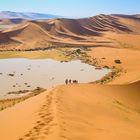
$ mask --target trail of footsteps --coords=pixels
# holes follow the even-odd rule
[[[58,117],[59,121],[59,129],[60,127],[59,135],[60,139],[67,140],[73,140],[66,135],[69,133],[71,133],[68,128],[69,125],[70,127],[70,124],[66,122],[65,117],[64,113],[65,114],[63,111],[64,111],[63,108],[66,108],[68,112],[70,108],[67,106],[66,107],[64,103],[63,105],[63,101],[65,101],[65,98],[63,96],[63,90],[61,89],[54,89],[56,90],[52,91],[58,95],[56,97],[57,111],[59,118]],[[62,93],[60,94],[57,93]]]
[[[37,121],[35,127],[32,128],[27,134],[22,137],[24,138],[20,138],[17,140],[41,140],[45,139],[45,136],[51,133],[51,128],[52,126],[56,126],[57,124],[53,122],[54,118],[52,111],[53,112],[52,104],[53,100],[53,93],[49,93],[51,94],[47,95],[46,99],[46,103],[42,106],[38,114],[40,119]]]

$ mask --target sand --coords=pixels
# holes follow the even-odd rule
[[[57,140],[61,139],[76,140],[94,140],[92,139],[100,140],[104,139],[111,140],[125,140],[123,139],[132,140],[136,140],[140,138],[140,101],[139,103],[140,95],[140,86],[139,63],[140,51],[133,49],[125,49],[113,48],[100,47],[96,48],[92,48],[89,54],[92,58],[96,58],[99,66],[105,66],[105,65],[110,67],[114,66],[123,70],[120,76],[115,78],[114,80],[106,85],[92,84],[84,84],[66,85],[58,86],[48,91],[44,92],[39,95],[35,96],[2,111],[0,111],[0,139],[5,140],[46,140]],[[117,59],[121,60],[122,64],[117,64],[113,61]]]
[[[130,48],[139,49],[140,31],[139,29],[140,25],[140,20],[134,16],[133,18],[128,16],[127,18],[125,17],[121,17],[113,15],[105,15],[101,14],[103,15],[98,15],[93,17],[81,19],[56,19],[36,21],[25,21],[20,23],[22,24],[18,24],[14,27],[10,27],[7,29],[3,29],[0,33],[1,38],[0,39],[0,50],[29,50],[34,49],[32,50],[47,48],[62,46],[69,47],[69,46],[76,47],[86,46],[93,47],[102,47],[106,46],[124,48]],[[131,44],[130,42],[129,44],[127,40],[131,41]]]
[[[37,112],[40,108],[45,100],[45,95],[41,94],[43,95],[36,96],[31,99],[31,98],[21,103],[14,106],[15,107],[8,108],[5,110],[0,112],[0,130],[1,134],[0,135],[0,139],[7,140],[11,139],[12,140],[16,140],[22,136],[30,130],[34,125],[34,124],[38,119]]]
[[[125,49],[111,48],[102,48],[98,47],[100,48],[93,48],[89,53],[89,54],[91,57],[92,58],[96,58],[100,66],[108,66],[112,68],[114,66],[119,69],[122,69],[122,72],[120,77],[118,77],[109,84],[125,84],[132,83],[136,81],[140,80],[140,60],[140,51],[138,50]],[[115,60],[120,60],[121,62],[121,64],[117,64],[113,61]]]
[[[4,39],[2,39],[1,50],[32,49],[42,48],[55,45],[63,45],[67,47],[70,45],[75,47],[80,46],[87,46],[91,47],[88,53],[91,59],[96,59],[99,66],[107,66],[111,68],[114,67],[122,70],[121,75],[105,85],[95,84],[89,84],[61,85],[34,97],[28,99],[10,108],[0,111],[0,139],[3,140],[65,140],[119,140],[136,140],[140,139],[140,94],[140,71],[140,52],[139,48],[140,30],[139,31],[140,24],[139,20],[134,17],[127,17],[107,15],[101,15],[85,19],[76,20],[64,19],[58,19],[39,22],[40,21],[29,22],[11,29],[5,30],[0,34]],[[32,58],[33,54],[21,52],[22,57]],[[121,64],[114,63],[114,60],[120,60]],[[40,57],[40,53],[36,52],[35,57]],[[14,53],[9,57],[15,57],[18,53]],[[48,53],[43,53],[43,57],[49,56]],[[3,54],[3,58],[9,54]],[[4,42],[8,40],[8,45]],[[34,29],[34,33],[30,32]],[[61,57],[65,59],[65,55]]]
[[[121,86],[99,85],[85,84],[62,86],[56,87],[56,88],[29,99],[6,110],[0,112],[0,133],[1,131],[0,139],[7,140],[16,140],[20,138],[25,139],[39,139],[37,140],[46,139],[54,140],[63,139],[71,139],[75,140],[80,139],[92,140],[95,139],[99,140],[104,139],[112,140],[116,139],[122,140],[126,139],[131,140],[136,140],[140,138],[139,129],[140,131],[140,112],[139,114],[140,105],[139,100],[140,82],[137,83]]]

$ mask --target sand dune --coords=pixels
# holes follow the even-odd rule
[[[6,50],[11,48],[12,49],[14,48],[12,47],[16,47],[21,43],[16,40],[14,40],[8,36],[8,35],[3,33],[3,32],[0,31],[0,42],[1,50]],[[8,49],[7,47],[8,45]]]
[[[90,51],[89,56],[90,54],[91,58],[97,59],[98,63],[98,65],[103,66],[109,66],[111,68],[116,67],[114,68],[121,69],[122,71],[120,76],[115,78],[110,84],[121,84],[119,85],[131,83],[135,81],[140,80],[140,60],[140,51],[138,50],[126,49],[110,48],[100,47],[98,48],[94,48]],[[121,64],[119,64],[115,63],[115,60],[120,60],[121,62]]]
[[[0,41],[1,43],[6,42],[9,40],[10,40],[10,38],[1,32],[0,33]]]
[[[0,25],[5,25],[18,24],[25,22],[26,22],[26,20],[21,18],[16,18],[14,19],[0,19]]]
[[[139,132],[140,126],[140,113],[139,115],[140,105],[139,101],[140,81],[135,83],[121,86],[100,85],[84,84],[64,86],[60,86],[48,92],[45,92],[35,97],[29,99],[15,106],[4,111],[0,112],[0,133],[1,131],[0,139],[7,140],[11,139],[12,140],[23,139],[21,140],[32,139],[40,140],[43,139],[55,140],[62,139],[74,139],[72,140],[83,139],[89,140],[98,139],[106,139],[111,140],[118,139],[122,140],[126,139],[131,140],[137,140],[140,136]]]
[[[140,20],[134,16],[133,18],[129,16],[107,15],[102,15],[104,14],[92,17],[83,19],[57,19],[43,20],[29,21],[23,22],[19,20],[15,21],[9,21],[15,23],[22,22],[18,26],[7,29],[3,31],[3,34],[4,38],[7,34],[9,38],[9,39],[13,39],[16,41],[20,42],[20,45],[12,48],[15,49],[21,49],[21,50],[25,49],[36,48],[38,45],[38,48],[46,48],[50,46],[50,44],[57,47],[58,46],[69,46],[67,45],[74,46],[93,46],[91,47],[97,46],[126,47],[128,46],[134,48],[138,48],[138,47],[135,42],[139,42],[140,36],[140,29],[139,31],[140,24]],[[131,42],[130,44],[125,42],[130,38],[135,38],[135,41]],[[9,44],[11,47],[12,43],[11,42],[6,44],[5,45],[8,50],[9,48]],[[119,41],[118,42],[118,38],[124,38]],[[0,49],[4,49],[1,46]],[[112,37],[112,33],[114,34]]]
[[[140,52],[139,47],[140,33],[139,26],[140,28],[140,23],[138,15],[131,16],[109,15],[100,15],[91,18],[74,20],[75,19],[59,19],[36,21],[28,21],[19,25],[18,26],[6,29],[0,32],[0,49],[3,50],[29,49],[44,48],[52,46],[60,47],[63,46],[88,46],[92,47],[89,52],[90,58],[96,59],[99,66],[108,66],[111,68],[122,69],[121,75],[117,77],[112,81],[106,85],[94,84],[80,84],[62,85],[31,98],[10,108],[0,111],[0,139],[3,140],[65,140],[94,140],[92,139],[101,140],[125,140],[123,139],[132,140],[140,139],[140,93],[140,71],[139,73],[140,65]],[[116,63],[115,60],[120,60],[120,64]]]

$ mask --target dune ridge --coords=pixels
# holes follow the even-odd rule
[[[2,31],[3,39],[7,35],[9,40],[12,39],[21,43],[15,47],[13,47],[13,51],[15,49],[21,49],[21,50],[33,48],[34,49],[38,47],[39,48],[46,48],[50,46],[50,45],[58,47],[59,46],[88,46],[92,47],[97,46],[107,46],[116,47],[120,46],[120,42],[119,42],[113,37],[115,36],[111,37],[112,32],[116,37],[123,36],[127,36],[130,40],[132,36],[137,36],[137,40],[139,40],[140,36],[140,32],[139,28],[140,26],[140,22],[139,18],[134,17],[130,16],[108,15],[101,14],[101,15],[96,16],[88,18],[80,19],[66,19],[62,18],[58,19],[43,20],[23,21],[20,19],[16,21],[12,20],[10,21],[15,23],[17,23],[16,22],[21,24],[18,24],[14,27],[9,28]],[[10,42],[6,44],[5,45],[4,50],[9,49],[9,44],[11,47],[12,43]],[[3,49],[2,44],[0,44],[0,49],[2,50]],[[137,45],[134,44],[134,48],[137,48]],[[123,45],[123,39],[121,42],[122,42]]]
[[[64,86],[59,86],[54,89],[50,91],[45,92],[41,94],[36,97],[31,98],[19,104],[0,113],[0,123],[2,124],[0,127],[1,132],[0,138],[6,140],[9,138],[12,140],[17,140],[15,139],[23,140],[34,139],[38,140],[43,139],[51,139],[55,140],[62,139],[74,139],[72,140],[81,139],[85,139],[89,140],[96,139],[108,139],[110,140],[119,138],[121,140],[128,139],[138,139],[140,136],[139,131],[140,127],[140,113],[139,115],[140,107],[139,99],[140,97],[138,91],[140,91],[140,81],[132,84],[116,86],[104,85],[83,84]],[[10,113],[10,117],[6,123],[7,117],[4,116]],[[24,115],[23,115],[26,111],[31,113],[26,114],[26,120]],[[14,117],[17,117],[18,115],[19,119],[15,121]],[[23,122],[19,122],[24,118],[24,126]],[[7,131],[7,123],[10,124]],[[16,126],[11,125],[11,123],[16,124]],[[9,134],[5,136],[5,132]],[[26,105],[28,108],[24,109]],[[16,109],[16,112],[13,111]]]

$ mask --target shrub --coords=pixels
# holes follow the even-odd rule
[[[115,63],[120,64],[122,63],[121,60],[117,59],[118,60],[114,60]]]

